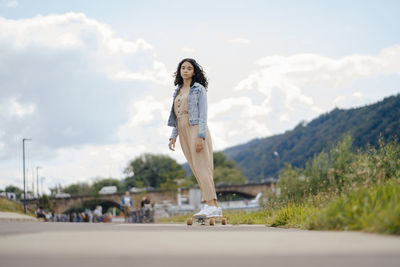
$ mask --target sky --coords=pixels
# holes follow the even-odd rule
[[[36,176],[43,177],[44,191],[51,187],[79,182],[91,182],[98,177],[123,179],[125,175],[123,171],[130,161],[145,153],[169,155],[180,163],[186,162],[178,141],[175,152],[168,150],[168,141],[172,128],[166,125],[172,103],[174,73],[180,60],[191,56],[202,66],[209,81],[208,96],[208,124],[215,152],[259,138],[282,133],[303,121],[307,122],[335,108],[351,108],[373,103],[400,92],[400,19],[400,2],[386,0],[340,1],[233,1],[114,1],[88,0],[82,1],[0,0],[0,190],[9,185],[23,186],[22,138],[32,138],[25,143],[27,188],[36,190]]]

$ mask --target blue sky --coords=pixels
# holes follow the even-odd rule
[[[213,141],[214,150],[219,150],[260,137],[281,133],[293,127],[303,120],[308,121],[336,107],[348,108],[372,103],[399,92],[400,68],[399,1],[133,1],[44,1],[0,0],[0,183],[0,189],[9,184],[22,185],[21,155],[21,137],[30,137],[34,140],[29,144],[27,167],[31,170],[40,165],[48,186],[91,180],[95,177],[111,177],[123,178],[123,170],[129,160],[145,152],[168,154],[182,164],[185,160],[179,146],[176,152],[167,151],[167,141],[171,130],[166,124],[173,90],[172,75],[180,59],[193,56],[204,68],[209,78],[209,126]]]
[[[29,18],[38,15],[46,15],[56,13],[81,12],[113,27],[117,34],[133,38],[142,37],[152,41],[157,41],[160,37],[165,35],[182,40],[202,39],[204,36],[185,36],[185,32],[190,30],[207,31],[213,34],[234,35],[244,35],[253,40],[269,41],[261,45],[270,47],[272,53],[280,53],[287,54],[308,51],[323,53],[329,56],[339,56],[351,53],[365,53],[377,52],[383,47],[399,41],[399,35],[395,33],[399,26],[398,13],[400,9],[400,3],[396,1],[335,1],[203,1],[194,5],[185,1],[73,1],[23,1],[19,0],[17,8],[2,8],[0,13],[3,17],[11,19]],[[303,41],[295,45],[286,42],[294,39]]]

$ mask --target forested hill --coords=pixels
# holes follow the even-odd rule
[[[380,133],[385,141],[389,140],[400,133],[400,93],[395,96],[388,97],[374,104],[345,110],[336,108],[330,112],[322,115],[307,124],[303,122],[299,124],[293,129],[281,134],[265,138],[257,138],[247,143],[232,147],[224,150],[224,153],[235,161],[242,169],[244,174],[250,182],[255,182],[259,181],[265,177],[277,176],[278,167],[283,167],[285,161],[295,166],[304,166],[305,162],[315,154],[319,152],[324,148],[328,148],[339,140],[345,133],[349,133],[353,138],[353,145],[356,147],[365,147],[368,143],[372,145],[377,145]],[[278,152],[279,157],[273,153]]]

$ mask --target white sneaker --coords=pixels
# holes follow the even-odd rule
[[[218,216],[216,217],[223,217],[222,210],[222,208],[220,207],[218,207]]]
[[[206,216],[207,214],[206,210],[207,210],[209,206],[208,206],[206,203],[198,213],[194,214],[194,217]]]
[[[209,207],[205,210],[207,218],[214,217],[222,217],[222,211],[221,207],[209,206],[207,206]]]

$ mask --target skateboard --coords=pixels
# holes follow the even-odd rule
[[[194,216],[190,218],[188,218],[186,222],[188,226],[193,225],[193,223],[198,223],[202,225],[206,225],[208,222],[208,225],[212,226],[216,224],[217,223],[221,223],[222,225],[226,225],[227,223],[227,219],[223,217],[212,217],[208,218],[205,216]]]

